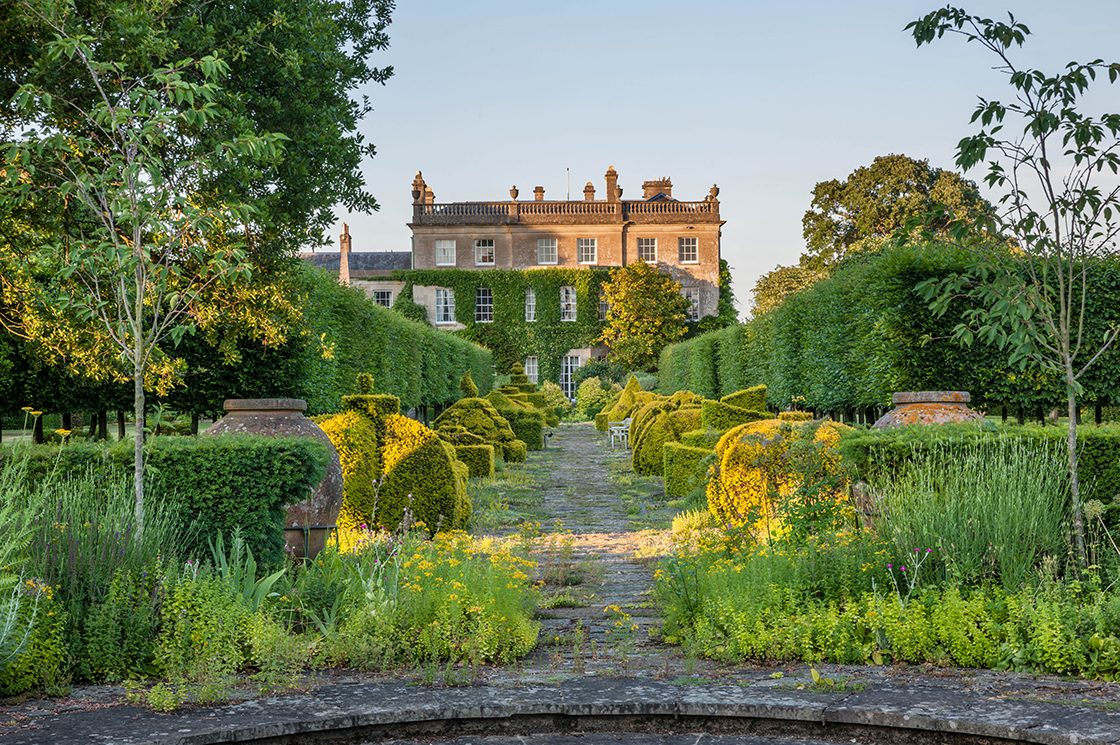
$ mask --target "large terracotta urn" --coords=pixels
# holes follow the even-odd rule
[[[969,422],[982,423],[986,420],[982,415],[968,407],[970,396],[969,392],[955,391],[896,392],[891,398],[895,408],[885,414],[872,427],[876,429],[883,429],[914,424],[940,424],[958,422]]]
[[[303,414],[307,407],[306,402],[300,399],[229,399],[224,402],[225,416],[205,430],[206,435],[236,434],[241,433],[270,437],[309,437],[317,439],[327,446],[330,456],[325,476],[313,494],[306,500],[286,506],[285,536],[288,549],[297,556],[314,557],[326,544],[331,532],[330,527],[336,525],[343,498],[343,476],[339,457],[327,434],[315,423]]]

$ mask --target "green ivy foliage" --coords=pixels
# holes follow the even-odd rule
[[[768,404],[784,409],[796,401],[802,407],[838,411],[888,405],[893,392],[920,390],[962,390],[971,392],[973,404],[986,409],[1002,406],[1031,413],[1052,407],[1065,399],[1058,375],[1010,369],[1005,352],[979,339],[966,349],[950,340],[953,327],[962,320],[964,307],[953,307],[941,317],[935,316],[914,288],[922,281],[965,270],[970,257],[958,250],[932,245],[885,246],[878,251],[858,253],[840,263],[831,277],[791,296],[759,318],[667,347],[660,359],[660,389],[664,393],[687,389],[711,398],[761,383],[766,385]],[[1100,338],[1106,328],[1120,319],[1120,259],[1103,264],[1091,273],[1086,338]],[[1086,401],[1120,401],[1120,349],[1110,349],[1082,380]]]
[[[456,320],[467,328],[456,333],[492,351],[496,368],[506,372],[529,356],[537,356],[539,380],[559,380],[561,358],[570,350],[592,346],[605,325],[598,317],[599,290],[609,280],[610,270],[549,268],[529,270],[497,270],[475,271],[458,269],[398,270],[393,272],[393,279],[406,282],[406,290],[411,295],[412,285],[443,287],[454,290]],[[475,322],[476,288],[490,287],[493,298],[493,322]],[[576,288],[577,316],[575,321],[560,321],[560,289],[563,285]],[[535,292],[536,321],[525,321],[525,290],[531,287]],[[478,382],[483,379],[476,371],[473,378]]]

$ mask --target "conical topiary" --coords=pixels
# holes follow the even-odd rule
[[[465,397],[470,398],[476,398],[478,395],[478,389],[472,378],[469,369],[461,379],[459,386]]]

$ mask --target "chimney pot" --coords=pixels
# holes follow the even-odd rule
[[[544,187],[540,186],[536,186],[534,189],[534,196],[536,201],[543,201],[545,192]]]

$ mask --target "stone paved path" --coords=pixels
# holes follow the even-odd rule
[[[621,446],[612,449],[605,437],[590,424],[562,425],[549,443],[550,468],[540,487],[541,536],[535,554],[546,576],[566,564],[585,580],[565,591],[555,586],[545,586],[546,595],[564,591],[581,606],[542,609],[540,643],[534,652],[511,673],[515,675],[616,674],[670,674],[682,665],[680,650],[656,640],[660,622],[652,591],[656,559],[666,551],[669,529],[642,529],[641,521],[665,501],[660,479],[632,478],[629,451]],[[666,520],[672,511],[663,509]]]

